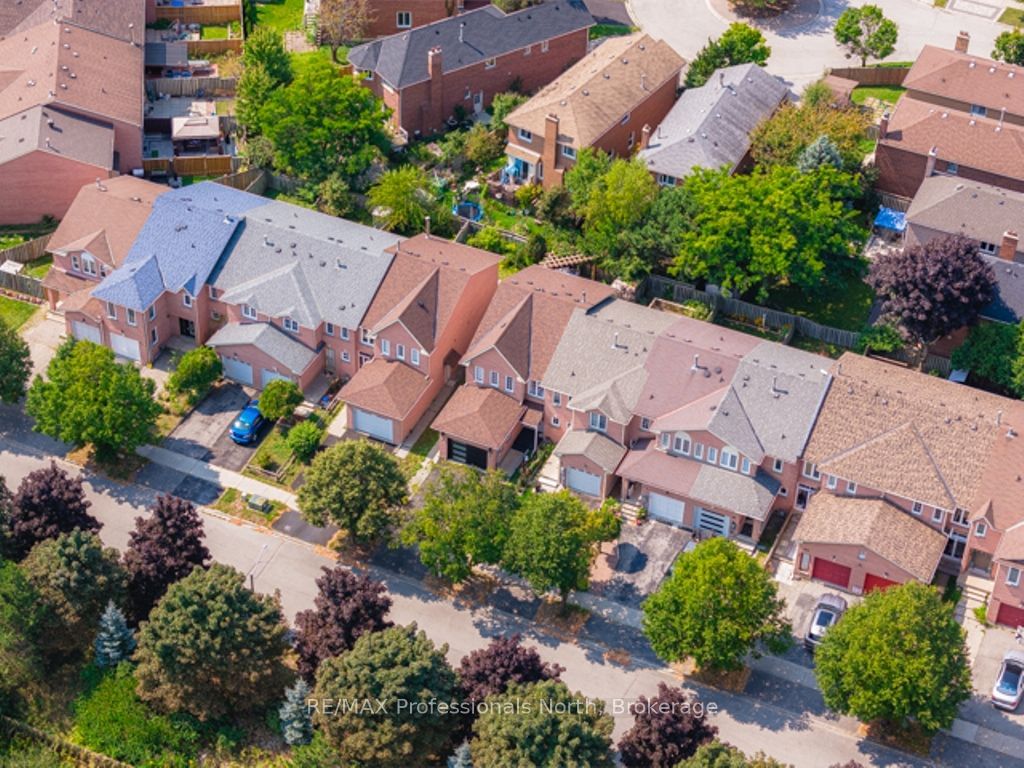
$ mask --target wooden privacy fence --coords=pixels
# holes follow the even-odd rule
[[[833,68],[828,71],[831,75],[856,81],[859,85],[868,86],[901,86],[911,67],[848,67],[846,68]]]
[[[202,25],[225,24],[232,21],[242,22],[242,10],[240,1],[231,4],[205,5],[188,5],[172,6],[168,4],[157,5],[155,9],[157,20],[176,20],[186,24],[196,23]]]
[[[243,40],[239,37],[231,38],[211,39],[191,40],[187,41],[187,47],[189,58],[205,58],[230,51],[240,53],[243,46]],[[183,81],[192,78],[182,78]]]
[[[245,191],[249,191],[255,194],[262,194],[267,185],[266,173],[262,169],[256,168],[250,168],[245,170],[223,176],[215,180],[217,183],[237,189]]]
[[[207,96],[230,96],[235,94],[237,86],[237,78],[205,77],[194,77],[190,78],[158,78],[147,80],[146,85],[147,90],[151,95],[164,94],[175,96],[196,96],[201,93]]]
[[[650,275],[637,293],[639,297],[648,298],[659,297],[682,303],[688,300],[698,300],[719,313],[758,323],[769,329],[781,331],[788,328],[800,334],[826,343],[851,349],[856,347],[860,337],[860,333],[817,323],[807,318],[697,289],[693,286],[661,276]]]
[[[232,173],[235,169],[235,162],[241,163],[239,159],[225,155],[204,155],[200,156],[182,156],[171,158],[143,158],[143,167],[147,174],[158,173],[169,173],[173,170],[176,175],[193,176],[197,175],[210,176],[220,176]]]
[[[23,264],[30,262],[43,256],[46,252],[46,247],[52,234],[47,234],[12,247],[0,251],[0,264],[6,261],[14,261]]]
[[[44,293],[41,280],[21,274],[12,274],[0,271],[0,288],[34,297],[40,299],[44,298]]]

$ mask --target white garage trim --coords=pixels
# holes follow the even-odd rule
[[[393,443],[393,421],[364,410],[353,408],[353,428],[357,431],[388,443]]]
[[[75,339],[90,341],[101,345],[101,333],[99,328],[80,321],[73,321],[72,326],[72,334]]]
[[[730,522],[728,517],[724,515],[706,510],[698,507],[695,512],[695,529],[702,532],[714,535],[728,537],[730,528]]]
[[[110,333],[110,346],[116,355],[138,362],[141,358],[138,341],[132,339],[120,334]]]
[[[294,380],[290,376],[268,369],[261,369],[261,388],[265,388],[269,382],[276,379],[280,379],[290,381]]]
[[[246,385],[252,386],[253,382],[253,370],[251,365],[240,360],[233,358],[222,356],[223,373],[225,377]]]
[[[576,468],[567,467],[565,474],[565,484],[571,490],[584,494],[596,497],[600,497],[601,493],[601,477]]]
[[[650,491],[647,501],[647,511],[652,518],[678,526],[682,526],[685,510],[685,503],[680,500]]]

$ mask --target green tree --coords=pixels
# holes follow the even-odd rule
[[[217,719],[238,712],[257,711],[280,698],[289,676],[281,660],[287,647],[285,624],[276,599],[250,591],[241,573],[224,564],[214,564],[209,570],[197,568],[183,579],[171,585],[140,629],[136,654],[139,696],[165,712],[188,712],[201,720]]]
[[[0,559],[0,713],[9,713],[19,692],[39,678],[42,672],[39,656],[39,640],[42,629],[43,609],[37,592],[22,570],[13,562]]]
[[[271,95],[281,84],[272,77],[261,63],[256,62],[246,67],[238,81],[236,105],[236,118],[244,130],[248,144],[263,133],[263,110]]]
[[[859,178],[825,166],[812,173],[802,173],[794,167],[777,166],[748,175],[731,175],[724,171],[697,170],[683,183],[694,208],[691,227],[681,234],[680,252],[669,271],[690,279],[704,279],[734,293],[764,299],[773,287],[791,285],[810,290],[819,290],[829,278],[861,268],[856,256],[866,233],[849,201],[860,194]]]
[[[306,475],[306,481],[298,491],[298,506],[304,517],[315,525],[336,524],[356,540],[365,541],[379,538],[395,520],[395,510],[407,502],[407,483],[394,456],[383,448],[366,440],[351,440],[338,443],[321,452],[314,458]]]
[[[497,94],[493,97],[490,108],[492,118],[490,127],[504,139],[508,127],[505,120],[515,109],[529,99],[523,94],[509,91]]]
[[[837,148],[843,160],[843,168],[849,172],[857,171],[861,166],[864,157],[863,144],[869,125],[869,117],[858,108],[832,108],[828,102],[813,106],[806,104],[798,106],[788,103],[781,106],[772,117],[762,122],[751,134],[751,152],[758,165],[765,166],[778,165],[796,165],[805,149],[822,136],[826,136]]]
[[[1024,338],[1024,322],[1017,326],[1000,323],[981,323],[971,328],[963,344],[953,352],[951,361],[954,368],[969,370],[972,375],[1013,393],[1018,397],[1024,397],[1024,389],[1016,386],[1014,371],[1021,357],[1020,347]]]
[[[302,392],[293,381],[284,379],[274,379],[268,383],[260,394],[258,407],[262,416],[271,421],[275,421],[291,417],[297,406],[301,404],[303,400]]]
[[[205,346],[200,346],[186,352],[180,359],[176,368],[168,379],[166,387],[171,394],[186,394],[189,403],[193,405],[201,400],[220,377],[223,369],[220,358],[212,348]]]
[[[591,187],[583,210],[584,224],[584,248],[588,253],[602,255],[600,266],[609,273],[631,280],[643,277],[644,261],[637,259],[625,263],[622,259],[629,240],[623,235],[644,221],[658,194],[658,186],[643,162],[638,159],[615,159],[605,174],[598,178]]]
[[[882,323],[865,328],[860,335],[857,346],[857,351],[862,353],[873,352],[890,353],[903,348],[906,342],[895,325]]]
[[[701,543],[691,552],[680,555],[670,575],[643,604],[643,629],[657,655],[667,662],[678,662],[691,657],[700,668],[728,670],[741,668],[746,655],[764,643],[772,652],[782,651],[788,641],[790,628],[784,617],[784,602],[778,597],[775,583],[758,562],[726,538],[712,538]]]
[[[699,52],[690,64],[685,80],[685,85],[690,88],[704,85],[716,70],[729,66],[747,63],[755,63],[761,66],[765,65],[771,53],[771,49],[760,31],[744,23],[734,22],[717,40],[710,40]]]
[[[371,164],[390,148],[390,140],[385,128],[388,113],[371,91],[349,75],[344,75],[329,62],[317,59],[301,72],[290,85],[274,90],[261,113],[264,132],[274,146],[275,160],[282,170],[317,185],[336,172],[352,183],[370,168]]]
[[[7,322],[0,321],[0,402],[11,404],[16,403],[24,396],[32,365],[28,345]]]
[[[612,717],[604,712],[603,702],[588,699],[573,693],[561,682],[551,680],[527,685],[512,684],[506,692],[487,698],[488,707],[474,723],[471,750],[474,765],[486,768],[492,766],[534,766],[538,768],[560,768],[565,765],[580,768],[610,768],[615,764],[611,749]]]
[[[672,186],[661,190],[641,223],[622,235],[626,255],[624,259],[642,260],[642,265],[623,267],[635,273],[648,272],[656,269],[679,254],[683,233],[690,229],[694,212],[691,196],[684,186]]]
[[[563,180],[564,186],[569,196],[571,210],[577,216],[582,218],[586,209],[591,191],[595,185],[609,170],[612,162],[610,157],[603,151],[588,147],[580,150],[577,156],[576,163],[565,174]]]
[[[132,452],[151,437],[162,408],[154,400],[155,385],[152,380],[143,378],[135,366],[116,363],[112,350],[87,341],[68,340],[58,351],[48,366],[46,379],[37,376],[28,393],[26,411],[36,420],[35,429],[54,438],[80,446],[90,444],[94,446],[98,458],[107,461]]]
[[[805,174],[827,165],[839,170],[843,169],[843,160],[836,143],[826,135],[822,135],[815,140],[802,151],[797,161],[797,168]]]
[[[491,130],[478,121],[467,131],[464,151],[466,159],[478,170],[482,170],[490,166],[504,154],[506,138],[503,134]]]
[[[316,205],[321,212],[338,217],[343,217],[352,212],[355,206],[349,185],[341,174],[333,173],[317,186],[317,196]]]
[[[413,164],[387,171],[369,191],[369,206],[376,216],[380,215],[385,229],[407,235],[414,235],[424,230],[426,217],[430,216],[436,229],[444,229],[451,214],[437,204],[433,196],[429,179],[425,171]]]
[[[954,605],[943,600],[937,589],[912,581],[905,584],[870,593],[863,602],[850,608],[836,625],[830,629],[816,653],[815,673],[826,704],[835,711],[853,716],[865,722],[881,720],[903,728],[913,722],[930,732],[951,726],[960,705],[971,693],[971,675],[967,654],[964,631],[954,618]]]
[[[557,493],[528,494],[513,515],[503,558],[504,567],[526,579],[538,595],[557,589],[564,606],[571,590],[587,588],[590,568],[595,555],[595,544],[618,536],[617,524],[607,519],[611,513],[606,508],[592,510],[576,497],[564,490]]]
[[[346,765],[372,765],[376,768],[404,768],[412,763],[431,764],[442,755],[458,719],[441,708],[454,700],[457,693],[456,676],[446,660],[447,645],[437,647],[413,624],[362,635],[348,653],[325,660],[319,667],[314,695],[317,701],[387,701],[385,711],[317,710],[313,717],[328,742],[335,748]],[[402,709],[397,702],[407,702]]]
[[[517,506],[517,490],[498,472],[492,471],[483,475],[471,469],[444,466],[439,477],[426,488],[422,505],[416,509],[402,533],[403,542],[418,545],[420,559],[435,575],[442,576],[453,582],[463,581],[471,575],[473,565],[482,563],[497,564],[500,560],[509,531],[509,521]]]
[[[995,59],[1018,65],[1024,64],[1024,32],[1018,29],[1014,29],[1001,32],[996,39],[992,57]]]
[[[751,758],[747,758],[740,750],[730,745],[715,741],[700,747],[694,755],[678,764],[677,768],[793,768],[759,752]]]
[[[130,657],[137,645],[133,634],[127,623],[124,613],[115,605],[113,601],[109,601],[100,619],[99,630],[93,645],[95,654],[95,664],[100,667],[113,667],[126,660]]]
[[[289,430],[286,439],[287,446],[301,462],[308,462],[316,452],[323,436],[323,430],[314,422],[308,419],[296,425]]]
[[[898,38],[898,27],[894,22],[886,18],[879,6],[867,4],[860,7],[848,7],[836,21],[834,36],[837,43],[847,49],[850,56],[860,57],[861,66],[866,66],[868,57],[883,59],[893,52]]]
[[[285,48],[282,34],[270,26],[257,26],[246,39],[243,51],[242,60],[246,69],[261,65],[275,85],[282,85],[291,82],[292,78],[291,60]]]
[[[312,740],[313,732],[312,716],[309,710],[308,701],[311,689],[304,679],[300,678],[285,691],[285,699],[278,711],[281,724],[282,734],[286,743],[290,746],[307,744]]]
[[[118,552],[111,548],[104,549],[98,537],[93,533],[76,530],[37,544],[21,564],[28,579],[37,591],[44,613],[40,640],[45,650],[54,655],[72,655],[85,651],[90,645],[101,616],[110,601],[124,604],[127,577],[120,564]]]
[[[817,80],[806,85],[801,94],[801,103],[806,106],[811,107],[829,107],[835,100],[835,94],[831,87],[823,80]]]

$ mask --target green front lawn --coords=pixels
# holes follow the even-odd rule
[[[257,5],[256,24],[260,26],[269,26],[281,32],[301,27],[304,5],[303,0],[258,0]]]
[[[428,427],[419,437],[411,448],[409,453],[401,462],[401,470],[406,479],[410,480],[420,468],[437,441],[439,436],[435,430]]]
[[[11,327],[17,329],[27,321],[40,307],[29,303],[11,299],[4,296],[0,296],[0,319]]]
[[[46,255],[25,264],[22,274],[38,279],[44,278],[49,271],[52,265],[52,256]]]
[[[330,46],[323,46],[316,50],[299,53],[289,53],[293,72],[293,76],[297,77],[315,62],[320,60],[332,62],[331,51]],[[343,63],[347,61],[347,47],[340,47],[338,51],[338,58],[339,62]]]
[[[801,316],[806,317],[821,324],[859,332],[867,323],[874,296],[873,290],[857,276],[849,276],[842,283],[827,287],[825,296],[811,295],[801,289],[793,288],[780,289],[772,293],[767,304],[772,307]]]
[[[1016,8],[1006,8],[997,21],[1000,23],[1018,27],[1024,25],[1024,10]]]
[[[615,23],[605,23],[601,24],[596,24],[589,29],[589,38],[592,40],[602,38],[627,35],[638,30],[637,28]]]
[[[249,507],[246,495],[231,487],[225,489],[222,495],[210,506],[226,514],[260,524],[271,524],[286,509],[285,505],[278,501],[268,500],[268,509],[265,513]]]
[[[887,104],[894,105],[902,94],[906,89],[900,86],[858,86],[852,91],[851,98],[855,104],[863,106],[868,99],[873,98]]]

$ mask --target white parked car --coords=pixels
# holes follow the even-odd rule
[[[993,705],[998,708],[1012,711],[1016,709],[1024,696],[1024,651],[1010,650],[1005,653],[991,696]]]
[[[839,595],[828,593],[821,597],[812,615],[810,625],[805,636],[804,644],[808,651],[812,652],[822,641],[827,630],[837,623],[847,608],[847,601]]]

